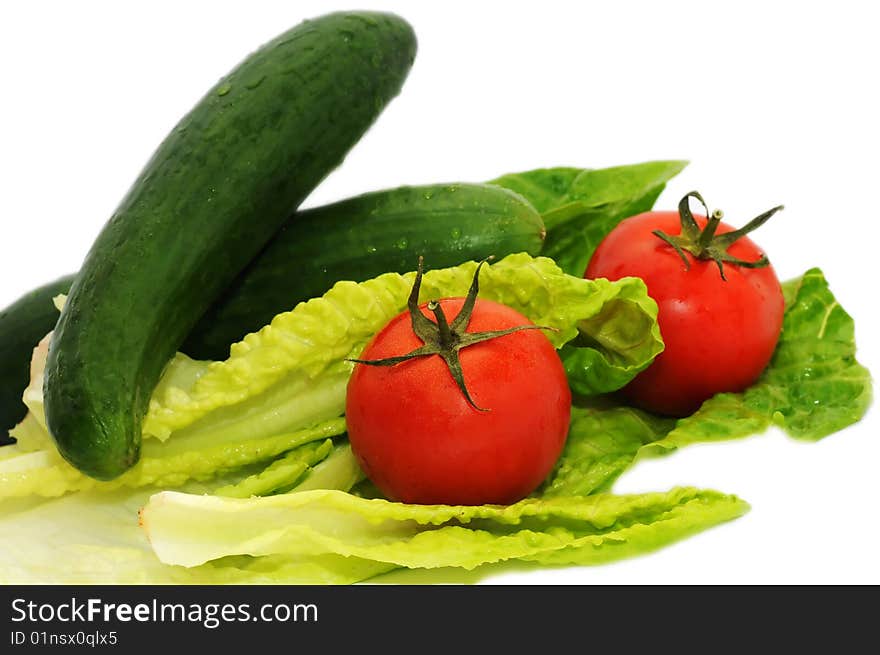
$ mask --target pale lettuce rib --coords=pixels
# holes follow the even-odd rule
[[[319,444],[312,442],[291,450],[282,457],[274,461],[259,473],[249,476],[234,484],[226,485],[217,489],[214,494],[219,496],[241,498],[266,495],[280,489],[294,485],[313,465],[325,459],[333,449],[333,442],[329,439]]]
[[[138,526],[137,512],[156,490],[147,489],[124,489],[108,492],[86,491],[51,500],[30,501],[23,507],[4,504],[0,517],[0,584],[349,584],[387,571],[395,567],[385,563],[335,555],[307,557],[230,557],[193,568],[165,565],[156,558],[144,533]],[[185,487],[197,493],[207,490],[205,486],[194,483]]]
[[[325,459],[310,469],[303,479],[288,491],[295,492],[317,489],[334,489],[344,491],[348,491],[358,483],[366,478],[353,453],[350,444],[343,443],[336,446],[333,452]]]
[[[32,451],[56,449],[46,426],[44,410],[43,388],[44,374],[48,353],[48,347],[53,332],[49,332],[33,350],[30,367],[30,380],[22,395],[22,401],[30,411],[20,423],[10,430],[10,435],[14,437],[22,450]],[[209,362],[194,360],[181,353],[176,353],[166,366],[161,379],[154,394],[163,394],[170,389],[190,390],[195,382],[208,368]],[[146,437],[157,436],[146,433]],[[162,435],[165,439],[169,435]]]
[[[141,459],[134,467],[115,480],[103,483],[81,473],[61,458],[57,451],[46,450],[20,453],[0,460],[0,499],[31,496],[54,497],[68,492],[86,490],[111,491],[124,487],[139,487],[151,485],[178,487],[190,480],[205,480],[224,472],[254,463],[269,460],[297,446],[343,433],[345,429],[344,418],[334,418],[308,428],[289,433],[247,440],[226,439],[212,442],[208,435],[175,436],[174,440],[164,443],[153,440],[143,444]]]
[[[22,393],[22,400],[28,409],[28,413],[21,422],[9,431],[10,436],[14,437],[19,448],[24,451],[54,450],[54,444],[46,428],[43,406],[43,383],[45,367],[51,335],[50,331],[35,347],[31,355],[29,384]]]
[[[553,553],[570,559],[574,555],[557,551],[576,549],[579,562],[584,563],[610,556],[602,551],[633,540],[633,550],[657,547],[689,533],[744,514],[749,505],[735,497],[711,491],[682,488],[663,493],[615,496],[608,494],[547,499],[527,499],[510,506],[467,506],[413,505],[357,497],[340,491],[320,490],[245,499],[234,499],[169,492],[155,494],[141,512],[141,522],[160,561],[173,565],[196,566],[231,555],[309,557],[332,554],[367,559],[411,568],[460,567],[469,569],[483,564],[510,559],[541,559]]]
[[[49,450],[55,450],[55,446],[45,426],[41,421],[44,415],[41,408],[38,414],[31,410],[22,421],[9,431],[9,435],[16,439],[17,449],[23,452],[31,452]],[[10,447],[3,445],[0,449],[0,459]]]

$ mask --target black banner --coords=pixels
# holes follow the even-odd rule
[[[715,646],[781,640],[788,643],[831,636],[839,646],[869,632],[868,609],[875,604],[846,588],[475,586],[403,586],[363,585],[348,587],[88,587],[0,587],[2,627],[0,652],[8,653],[79,648],[139,652],[151,647],[163,648],[198,643],[198,652],[233,652],[243,649],[316,646],[331,654],[342,645],[362,646],[366,652],[421,651],[414,644],[457,642],[468,652],[479,643],[522,648],[530,642],[555,651],[563,643],[587,645],[607,641],[621,646],[641,643]]]

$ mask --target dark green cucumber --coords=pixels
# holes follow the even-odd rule
[[[409,25],[395,16],[375,13],[338,13],[308,21],[268,42],[217,83],[162,143],[95,242],[75,280],[51,341],[44,383],[46,421],[62,455],[78,469],[97,479],[112,479],[131,467],[139,457],[141,424],[153,389],[166,363],[201,316],[321,180],[336,167],[402,85],[415,55],[415,37]]]
[[[73,280],[73,276],[67,276],[31,291],[0,312],[0,445],[10,442],[6,432],[25,416],[27,409],[21,399],[23,391],[28,384],[31,355],[35,345],[53,329],[58,319],[58,311],[51,300],[57,295],[67,293]]]
[[[276,314],[292,309],[298,302],[324,294],[337,280],[363,281],[387,272],[414,271],[420,254],[424,256],[426,269],[451,266],[467,261],[525,251],[536,256],[540,251],[545,233],[542,219],[528,201],[511,191],[496,186],[475,184],[457,184],[410,187],[374,192],[296,214],[200,320],[182,347],[183,352],[200,359],[226,359],[230,344],[269,323]]]

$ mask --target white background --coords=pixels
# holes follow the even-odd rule
[[[412,22],[420,41],[416,63],[402,93],[339,169],[308,200],[310,206],[364,191],[410,183],[483,180],[508,172],[555,165],[594,167],[680,157],[693,163],[663,194],[657,207],[673,208],[681,194],[696,188],[736,226],[778,202],[787,205],[754,239],[767,250],[781,278],[790,278],[817,264],[824,269],[840,302],[856,318],[859,359],[876,373],[880,368],[876,290],[880,103],[877,98],[878,24],[869,2],[551,2],[363,2],[363,7],[396,11]],[[2,3],[0,22],[0,307],[40,283],[77,269],[92,240],[160,140],[215,81],[255,47],[304,18],[350,6],[329,2],[250,2]],[[639,492],[689,483],[739,494],[754,506],[747,516],[648,556],[600,567],[543,570],[503,567],[480,579],[492,583],[880,583],[877,471],[880,452],[876,409],[861,423],[814,445],[797,443],[776,432],[729,444],[692,447],[664,459],[641,463],[618,482],[617,492]]]

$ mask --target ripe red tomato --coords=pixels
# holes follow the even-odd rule
[[[720,392],[739,392],[755,382],[769,362],[781,331],[784,305],[780,283],[771,265],[753,268],[723,261],[724,280],[715,260],[697,258],[689,252],[678,253],[675,248],[653,233],[657,229],[670,236],[682,233],[681,214],[669,211],[652,211],[623,220],[598,246],[585,272],[585,277],[615,280],[627,276],[639,277],[645,282],[649,294],[659,305],[658,323],[666,348],[646,370],[639,374],[623,391],[630,402],[647,410],[667,415],[682,416],[692,413],[708,398]],[[732,257],[749,262],[760,260],[763,252],[748,238],[742,235],[725,250]],[[732,232],[734,228],[719,222],[715,235]],[[708,221],[705,216],[694,216],[700,229],[704,229]],[[681,256],[687,257],[689,268],[685,266]]]
[[[351,445],[365,474],[389,497],[403,502],[425,504],[510,504],[530,494],[549,474],[563,447],[569,426],[571,397],[564,369],[553,345],[540,330],[529,329],[484,341],[459,350],[462,373],[469,393],[482,412],[469,403],[443,359],[436,353],[389,366],[356,365],[347,389],[346,418]],[[414,333],[408,311],[396,316],[372,341],[361,356],[365,359],[396,357],[422,346],[422,340]],[[528,319],[505,305],[477,298],[466,333],[493,331],[529,324]],[[465,301],[461,297],[438,302],[447,316],[456,317]],[[419,311],[429,317],[426,304]]]

